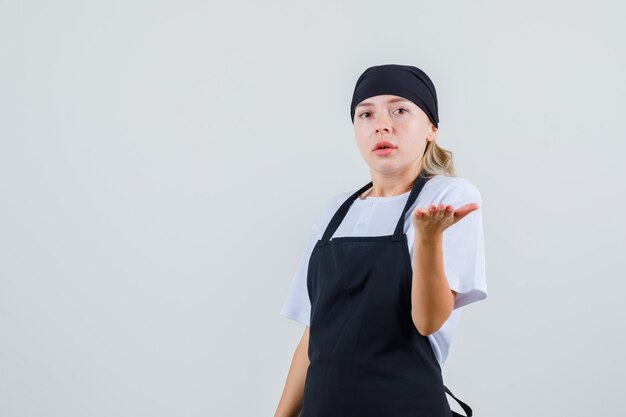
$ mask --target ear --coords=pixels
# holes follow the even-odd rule
[[[435,126],[431,124],[430,130],[431,132],[429,135],[430,139],[428,140],[432,141],[436,141],[436,140],[438,136],[438,130]]]

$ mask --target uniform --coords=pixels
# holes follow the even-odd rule
[[[302,417],[363,416],[452,416],[444,392],[453,396],[471,416],[471,408],[455,397],[443,384],[441,370],[448,352],[451,335],[457,320],[460,307],[485,298],[487,294],[485,275],[481,209],[475,210],[444,231],[444,265],[450,288],[458,292],[453,314],[442,328],[432,335],[422,336],[415,328],[410,317],[410,300],[413,228],[409,214],[416,208],[440,203],[451,204],[456,208],[471,201],[481,204],[480,192],[464,178],[436,175],[429,178],[419,175],[411,191],[397,196],[358,198],[361,193],[371,187],[371,182],[355,192],[343,193],[331,198],[317,217],[297,271],[281,310],[281,314],[310,326],[309,355],[311,363],[307,372]]]
[[[467,203],[474,202],[479,203],[479,208],[468,214],[460,221],[445,230],[443,241],[444,267],[450,288],[458,293],[452,314],[439,330],[428,337],[438,361],[443,369],[450,349],[453,334],[461,315],[461,307],[487,298],[487,291],[482,213],[482,198],[478,189],[465,178],[434,175],[426,184],[411,207],[410,212],[417,207],[426,207],[430,204],[450,204],[456,208]],[[308,262],[315,242],[319,240],[332,215],[353,191],[349,191],[332,196],[317,213],[280,311],[280,315],[309,326],[310,324],[310,304],[306,283]],[[407,193],[390,197],[368,197],[364,200],[356,198],[346,216],[333,236],[373,236],[390,234],[409,194]],[[405,226],[408,248],[412,249],[414,235],[411,220],[407,215]],[[414,252],[410,249],[411,263]]]

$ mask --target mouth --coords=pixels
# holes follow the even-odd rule
[[[394,145],[387,141],[382,140],[384,141],[381,141],[377,142],[372,151],[378,155],[386,155],[392,153],[396,148]]]
[[[395,149],[396,147],[391,143],[387,141],[383,140],[376,143],[373,149],[373,151],[376,151],[380,149]]]

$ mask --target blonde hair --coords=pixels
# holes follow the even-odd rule
[[[457,176],[456,169],[453,161],[452,152],[445,149],[437,144],[435,140],[427,141],[427,143],[421,162],[421,167],[430,175],[438,174],[448,176]]]

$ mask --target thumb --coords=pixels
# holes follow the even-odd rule
[[[475,210],[476,210],[480,207],[478,203],[468,203],[463,205],[456,209],[455,209],[454,213],[455,223],[463,218],[468,214]]]

